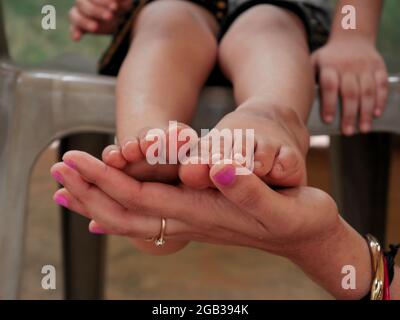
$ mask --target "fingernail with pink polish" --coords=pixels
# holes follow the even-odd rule
[[[57,204],[66,208],[68,207],[68,202],[67,198],[61,195],[57,195],[55,198],[55,201]]]
[[[76,169],[76,165],[72,160],[66,159],[65,158],[64,162],[67,166],[73,169]]]
[[[89,233],[96,234],[103,234],[107,233],[101,228],[96,226],[92,227],[90,227],[89,231],[91,232]]]
[[[234,181],[236,176],[235,173],[235,167],[231,166],[229,166],[221,170],[213,177],[218,184],[225,186],[231,185]]]
[[[51,172],[53,173],[51,174],[54,179],[60,184],[63,184],[64,182],[64,180],[62,176],[58,171],[53,171],[55,172]]]

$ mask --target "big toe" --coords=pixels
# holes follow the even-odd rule
[[[197,163],[193,163],[189,162],[181,164],[179,168],[179,177],[183,184],[189,187],[197,189],[203,189],[214,186],[209,177],[209,168],[208,164],[202,164],[198,159]],[[192,162],[194,162],[193,160],[192,158]]]

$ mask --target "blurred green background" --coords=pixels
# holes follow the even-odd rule
[[[98,59],[110,41],[110,36],[96,36],[92,35],[86,36],[79,42],[72,41],[69,36],[69,29],[68,12],[75,2],[74,0],[3,0],[4,10],[6,18],[6,32],[9,44],[9,48],[12,58],[21,64],[36,65],[67,52],[72,52],[81,54]],[[42,30],[41,23],[43,16],[41,12],[43,6],[48,4],[52,5],[56,8],[57,20],[56,30]]]
[[[69,39],[69,33],[68,12],[75,0],[3,0],[5,8],[6,20],[6,28],[10,46],[11,55],[17,62],[25,64],[39,64],[44,61],[66,52],[77,52],[95,58],[99,57],[111,39],[105,36],[85,36],[80,43],[75,43]],[[386,0],[385,4],[378,45],[385,58],[390,72],[395,73],[400,71],[400,30],[399,26],[400,8],[400,0]],[[41,29],[41,7],[47,4],[51,4],[55,6],[57,11],[57,30],[45,31]]]

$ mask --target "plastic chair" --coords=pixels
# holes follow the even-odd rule
[[[4,22],[0,4],[0,299],[17,299],[23,255],[24,233],[27,216],[27,193],[31,171],[38,156],[52,141],[78,133],[114,133],[114,95],[115,79],[110,77],[45,69],[24,69],[12,62],[8,54],[6,39],[3,26]],[[76,288],[66,298],[101,298],[102,256],[103,244],[97,239],[82,245],[81,238],[86,236],[70,229],[68,236],[64,238],[64,258],[68,260],[66,264],[66,277],[67,287]],[[205,87],[199,102],[199,111],[193,124],[195,128],[211,128],[224,114],[233,109],[234,104],[231,88],[215,87]],[[374,122],[373,131],[382,132],[400,133],[400,81],[398,76],[390,78],[391,87],[387,110],[382,117]],[[332,135],[339,134],[339,120],[329,126],[322,123],[319,116],[318,103],[316,99],[309,121],[310,134],[319,135],[323,134]],[[374,210],[375,216],[384,214],[380,209],[385,207],[385,194],[377,200],[360,197],[356,189],[352,194],[352,201],[362,203],[363,207]],[[70,62],[78,69],[87,63],[77,56],[64,57],[60,61]],[[342,176],[350,173],[336,165],[336,185],[343,186],[340,182],[343,177],[347,183],[348,176]],[[356,176],[357,183],[367,184],[367,193],[372,191],[368,188],[373,182]],[[89,267],[84,273],[74,272],[79,265],[80,269],[85,266],[97,266],[94,273]],[[342,207],[342,212],[346,212],[346,201],[338,199]],[[360,215],[360,212],[349,212],[348,216]],[[375,161],[371,161],[366,165],[370,170]],[[78,242],[82,246],[70,245]],[[93,250],[93,255],[86,255]]]

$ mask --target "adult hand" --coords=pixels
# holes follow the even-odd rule
[[[91,230],[139,238],[155,237],[160,229],[160,217],[168,218],[167,229],[167,238],[179,240],[195,240],[215,243],[256,247],[285,256],[312,239],[329,236],[338,225],[339,217],[335,203],[327,194],[317,189],[306,187],[274,191],[253,174],[246,176],[234,176],[235,166],[221,164],[213,166],[210,172],[211,178],[219,190],[193,190],[188,188],[157,183],[141,183],[84,152],[73,151],[64,155],[64,162],[53,165],[52,174],[66,187],[56,192],[55,199],[75,211],[95,221],[91,226]]]
[[[290,259],[299,266],[318,283],[338,298],[360,298],[368,292],[371,279],[371,267],[369,251],[365,240],[339,217],[335,202],[324,192],[314,188],[304,187],[280,190],[273,190],[253,174],[235,177],[233,165],[217,164],[210,169],[210,177],[219,190],[194,190],[179,186],[148,182],[141,183],[84,152],[72,151],[63,155],[64,163],[56,163],[51,170],[52,174],[65,188],[58,190],[54,197],[56,202],[93,220],[89,227],[92,232],[107,233],[139,238],[149,238],[160,234],[160,217],[167,217],[166,239],[193,240],[217,244],[237,245],[258,248]],[[352,265],[357,271],[355,290],[345,290],[340,283],[343,277],[342,268],[346,265]]]

